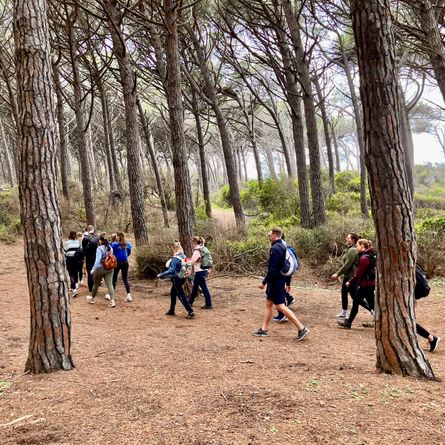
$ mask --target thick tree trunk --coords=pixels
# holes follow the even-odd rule
[[[312,90],[312,83],[310,73],[309,63],[303,47],[298,21],[292,9],[291,0],[281,0],[286,18],[296,58],[295,66],[298,68],[298,79],[302,88],[308,146],[310,166],[310,177],[312,204],[312,225],[317,226],[323,224],[326,220],[325,206],[320,164],[320,154],[314,96]]]
[[[365,159],[369,175],[372,208],[377,238],[377,303],[376,318],[377,370],[418,377],[435,378],[431,367],[418,343],[415,324],[414,301],[416,246],[412,207],[412,198],[408,188],[401,135],[400,110],[400,94],[397,81],[394,40],[390,19],[390,0],[351,0],[351,11],[359,63],[361,97],[364,111]]]
[[[204,137],[196,94],[193,90],[192,92],[192,111],[195,118],[197,133],[199,152],[200,168],[203,193],[203,196],[205,204],[206,214],[208,218],[212,218],[212,210],[210,198],[209,183],[206,157],[205,150]]]
[[[170,131],[172,143],[172,158],[175,175],[176,214],[178,222],[179,236],[182,245],[187,255],[192,253],[192,240],[195,221],[195,213],[193,205],[191,183],[187,159],[185,135],[184,130],[184,118],[181,79],[181,69],[179,51],[178,20],[178,0],[164,0],[165,24],[166,30],[165,37],[166,77],[166,89],[170,123]]]
[[[62,187],[62,193],[65,199],[69,199],[68,186],[68,170],[67,166],[68,160],[68,152],[66,139],[65,122],[64,114],[63,97],[61,87],[59,71],[57,65],[53,64],[53,74],[56,93],[57,101],[57,119],[58,125],[59,147],[60,176]]]
[[[21,213],[24,231],[25,253],[31,309],[31,322],[29,352],[25,370],[34,373],[40,373],[72,369],[74,366],[70,351],[71,341],[71,321],[64,255],[62,247],[62,238],[60,214],[55,179],[56,130],[54,94],[47,12],[47,4],[45,0],[16,0],[14,10],[14,31],[16,50],[18,101],[19,119],[18,124],[20,155],[20,179],[19,184]]]
[[[232,146],[229,133],[227,120],[220,106],[211,74],[208,67],[204,52],[194,32],[189,25],[185,26],[192,41],[196,56],[204,82],[205,90],[215,115],[220,134],[230,192],[230,199],[234,211],[237,228],[243,230],[245,226],[245,219],[242,206],[236,168],[232,150]]]
[[[140,138],[137,105],[136,106],[137,95],[136,82],[130,60],[126,50],[124,37],[121,31],[122,13],[116,0],[105,0],[103,4],[107,12],[109,24],[109,28],[113,44],[113,51],[118,62],[120,75],[120,81],[122,85],[126,119],[127,145],[127,167],[133,228],[136,242],[139,245],[144,244],[148,241],[148,236],[144,197],[143,176],[140,159]]]
[[[139,115],[147,149],[148,149],[151,165],[154,173],[156,182],[163,215],[164,227],[169,227],[168,212],[167,204],[165,196],[164,188],[160,172],[158,166],[152,141],[151,133],[139,98],[137,100]]]
[[[403,148],[404,146],[405,160],[405,166],[407,174],[407,178],[409,186],[410,191],[413,196],[414,192],[414,145],[410,123],[408,109],[406,105],[405,97],[403,92],[399,84],[400,98],[401,102],[400,107],[401,131],[402,143]]]

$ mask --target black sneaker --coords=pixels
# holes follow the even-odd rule
[[[338,327],[345,329],[351,329],[351,325],[348,321],[347,319],[341,319],[337,320]]]
[[[429,351],[431,352],[435,352],[436,351],[441,339],[440,337],[434,336],[432,341],[429,341],[430,349]]]
[[[195,318],[195,314],[192,312],[191,312],[185,317],[188,319],[193,319]]]
[[[170,316],[175,316],[175,312],[174,312],[170,310],[166,312],[165,315]]]
[[[273,318],[272,320],[276,322],[284,322],[288,321],[288,318],[283,314],[279,314],[274,317]]]
[[[206,305],[201,306],[201,309],[213,309],[213,306],[212,305],[208,305],[204,304]]]
[[[298,335],[295,338],[296,341],[300,341],[304,339],[309,333],[309,329],[307,327],[303,327],[303,329],[298,331]]]
[[[293,297],[289,297],[291,298],[287,301],[287,305],[288,307],[292,305],[296,302],[296,299]]]
[[[268,331],[266,331],[261,328],[258,329],[258,330],[252,333],[253,336],[262,337],[264,337],[268,336]]]

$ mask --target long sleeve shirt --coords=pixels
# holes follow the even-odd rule
[[[281,270],[284,265],[286,257],[286,248],[282,240],[278,239],[272,243],[272,246],[269,253],[268,268],[267,274],[263,281],[263,284],[270,284],[277,281],[281,279],[286,282],[286,284],[290,285],[290,278],[286,277],[281,274]]]
[[[113,249],[113,252],[118,262],[127,261],[128,261],[128,257],[131,255],[132,247],[131,243],[127,242],[126,244],[126,248],[124,249],[119,242],[114,242],[110,244]]]
[[[194,273],[202,271],[201,266],[202,259],[201,250],[201,246],[197,246],[194,250],[191,259],[191,263],[193,266],[193,271]]]
[[[99,268],[103,268],[102,261],[108,252],[111,250],[112,254],[113,253],[113,249],[110,245],[109,248],[110,250],[107,250],[105,246],[104,245],[100,245],[97,249],[96,251],[96,255],[95,262],[92,269],[92,272]]]
[[[349,248],[342,256],[342,266],[337,273],[338,276],[344,275],[347,279],[351,278],[354,274],[356,270],[359,260],[358,253],[356,249],[356,245]]]
[[[65,255],[67,258],[71,258],[75,256],[76,251],[81,247],[80,241],[78,239],[72,240],[70,239],[64,242],[64,249]]]
[[[186,255],[182,254],[176,254],[171,258],[169,266],[167,270],[159,275],[159,278],[172,278],[179,273],[181,269],[182,259],[184,259]]]
[[[371,263],[371,260],[367,254],[370,253],[374,253],[374,250],[371,248],[364,252],[359,255],[359,263],[354,275],[349,281],[350,284],[358,283],[359,287],[363,288],[364,287],[371,287],[375,286],[375,279],[370,278],[367,273]]]

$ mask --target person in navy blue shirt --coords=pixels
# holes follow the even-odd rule
[[[184,292],[183,287],[186,278],[179,278],[178,274],[181,271],[182,261],[185,257],[182,246],[179,241],[174,241],[173,246],[173,255],[166,265],[169,268],[164,272],[156,276],[159,279],[171,278],[172,284],[170,295],[171,299],[170,308],[165,315],[171,316],[175,315],[176,300],[178,298],[188,313],[186,318],[191,319],[195,318],[194,312]]]
[[[273,305],[288,318],[288,320],[298,328],[298,334],[294,339],[301,342],[309,333],[309,329],[302,324],[296,317],[294,313],[285,305],[286,297],[286,278],[281,272],[286,260],[286,246],[282,240],[283,231],[277,227],[268,232],[268,237],[272,245],[269,253],[268,268],[267,274],[259,288],[264,289],[267,284],[266,295],[266,309],[263,324],[260,328],[251,335],[262,337],[268,336],[268,331],[273,312]]]
[[[119,271],[123,272],[122,273],[122,279],[126,288],[127,296],[125,300],[127,302],[132,302],[132,297],[130,291],[130,286],[128,280],[128,275],[129,265],[128,258],[131,254],[132,246],[125,238],[125,234],[121,231],[116,233],[116,240],[111,243],[112,248],[117,261],[117,266],[114,270],[113,279],[113,287],[115,290]]]

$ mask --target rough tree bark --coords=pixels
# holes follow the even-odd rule
[[[413,297],[415,282],[416,243],[412,207],[412,198],[408,188],[401,136],[400,101],[395,63],[395,51],[389,0],[351,0],[351,12],[357,51],[360,76],[360,91],[364,112],[365,160],[369,175],[372,209],[375,226],[378,255],[377,264],[377,297],[376,316],[377,370],[416,377],[435,378],[432,369],[417,340]]]
[[[135,237],[136,244],[140,245],[146,243],[148,239],[147,222],[146,220],[145,209],[143,179],[140,157],[140,138],[137,105],[136,106],[137,95],[136,80],[126,48],[123,34],[121,30],[122,24],[123,13],[116,0],[106,0],[103,2],[108,18],[109,30],[112,38],[113,46],[113,51],[119,64],[120,81],[122,85],[126,119],[127,145],[127,167],[133,228]]]
[[[47,14],[47,2],[43,0],[16,0],[14,8],[14,32],[16,51],[18,101],[18,138],[20,150],[20,177],[19,186],[22,222],[24,227],[25,257],[29,288],[31,315],[31,332],[26,370],[35,373],[51,372],[62,369],[70,371],[74,366],[70,351],[71,341],[71,318],[64,256],[62,246],[61,224],[56,185],[55,157],[56,151],[56,127],[54,95]]]

